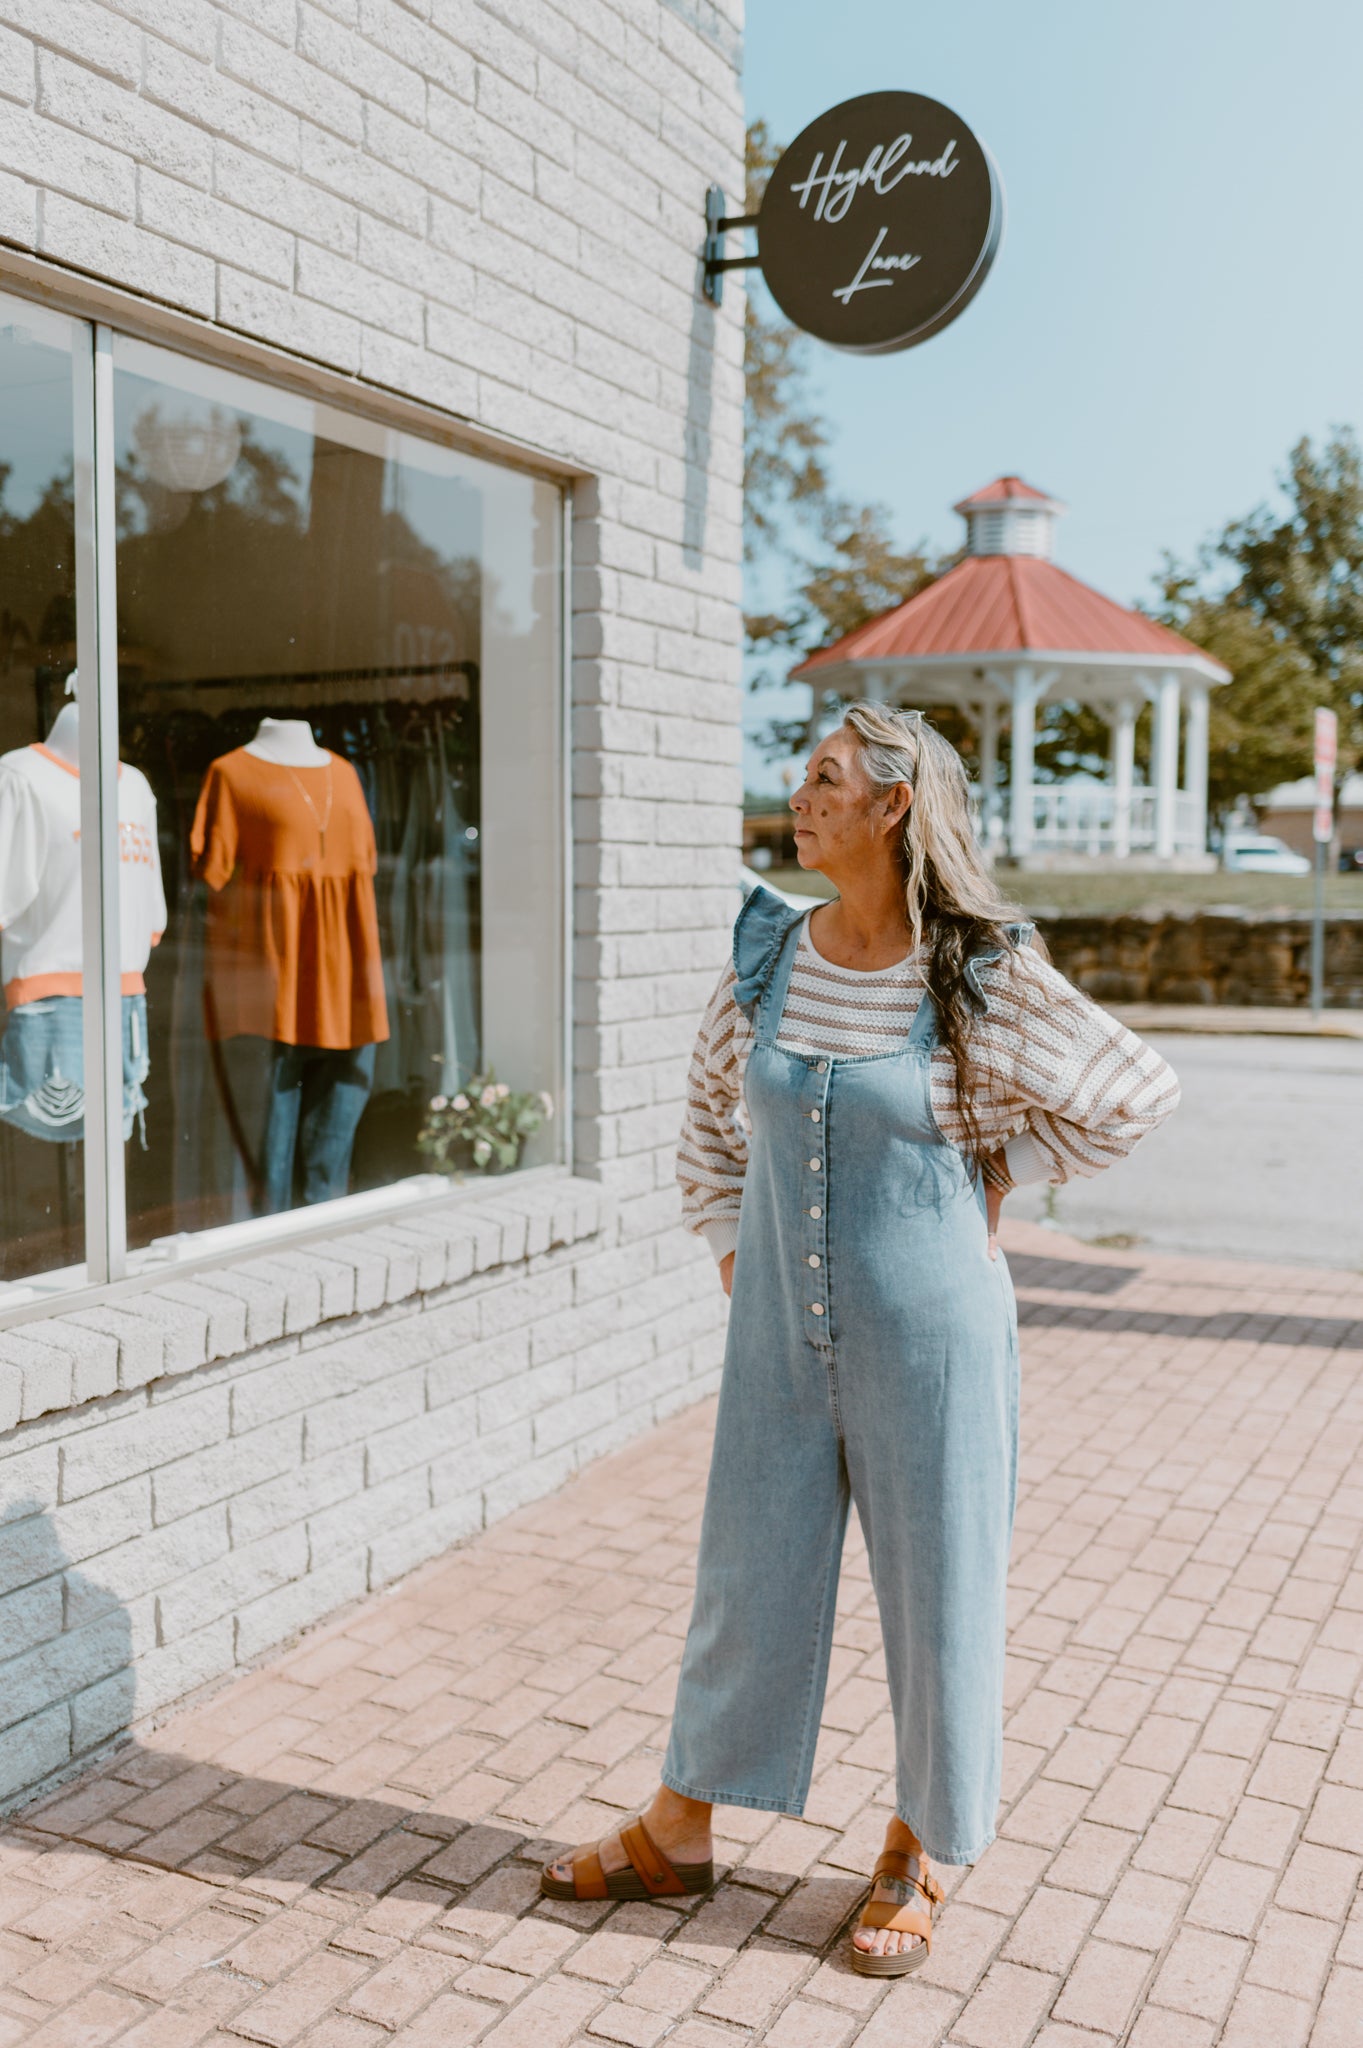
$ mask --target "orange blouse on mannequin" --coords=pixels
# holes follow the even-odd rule
[[[333,754],[323,766],[286,767],[238,748],[211,762],[200,793],[191,838],[194,870],[210,887],[207,927],[206,1028],[210,1040],[253,1034],[285,1044],[343,1050],[388,1039],[388,1029],[374,883],[377,860],[372,822],[354,766]]]

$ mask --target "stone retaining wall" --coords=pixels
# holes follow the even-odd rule
[[[1101,1003],[1146,1001],[1291,1007],[1309,1003],[1311,920],[1306,914],[1269,914],[1229,909],[1215,912],[1108,915],[1037,912],[1037,922],[1058,968]],[[1325,935],[1325,999],[1330,1007],[1363,1008],[1363,912],[1350,911],[1327,917]]]

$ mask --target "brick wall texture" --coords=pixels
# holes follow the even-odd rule
[[[741,293],[716,314],[696,291],[704,188],[742,189],[739,0],[0,0],[0,288],[9,249],[100,280],[356,380],[423,402],[588,472],[574,488],[571,669],[574,874],[575,1173],[572,1221],[500,1225],[492,1249],[452,1223],[359,1233],[339,1260],[322,1246],[0,1334],[0,1798],[46,1781],[126,1727],[520,1503],[715,1383],[724,1306],[703,1253],[678,1230],[671,1163],[690,1041],[731,923],[740,790],[738,668],[742,410]],[[82,1602],[87,1581],[108,1589],[98,1613]]]

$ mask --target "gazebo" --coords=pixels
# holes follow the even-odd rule
[[[980,820],[986,843],[1021,862],[1051,863],[1061,856],[1141,856],[1164,863],[1198,867],[1206,862],[1208,691],[1230,679],[1229,671],[1175,632],[1114,602],[1058,567],[1052,559],[1053,532],[1064,505],[1014,475],[999,477],[956,505],[967,525],[967,554],[961,562],[913,598],[804,660],[791,675],[842,695],[923,708],[950,704],[968,715],[980,735]],[[1037,784],[1033,770],[1038,707],[1063,700],[1098,710],[1111,729],[1109,779]],[[1135,784],[1134,740],[1137,715],[1147,701],[1154,709],[1152,785]],[[998,786],[998,741],[1003,720],[1011,725],[1011,763],[1006,813]]]

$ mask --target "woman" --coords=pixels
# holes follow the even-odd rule
[[[1015,1491],[1018,1379],[1015,1302],[994,1234],[1003,1193],[1021,1182],[1095,1173],[1123,1156],[1176,1106],[1178,1084],[1161,1058],[1065,982],[1009,916],[974,844],[963,763],[921,716],[857,704],[815,752],[792,803],[799,862],[833,882],[838,896],[804,917],[765,889],[754,892],[737,922],[733,960],[710,1001],[697,1044],[678,1166],[688,1223],[709,1240],[733,1304],[692,1616],[661,1787],[642,1820],[545,1868],[551,1896],[624,1898],[697,1892],[712,1885],[711,1806],[720,1803],[800,1815],[809,1785],[827,1675],[842,1541],[850,1497],[862,1522],[882,1624],[897,1751],[896,1809],[851,1948],[862,1974],[903,1975],[925,1961],[940,1891],[930,1865],[973,1862],[992,1839],[1000,1772],[1005,1579]]]

